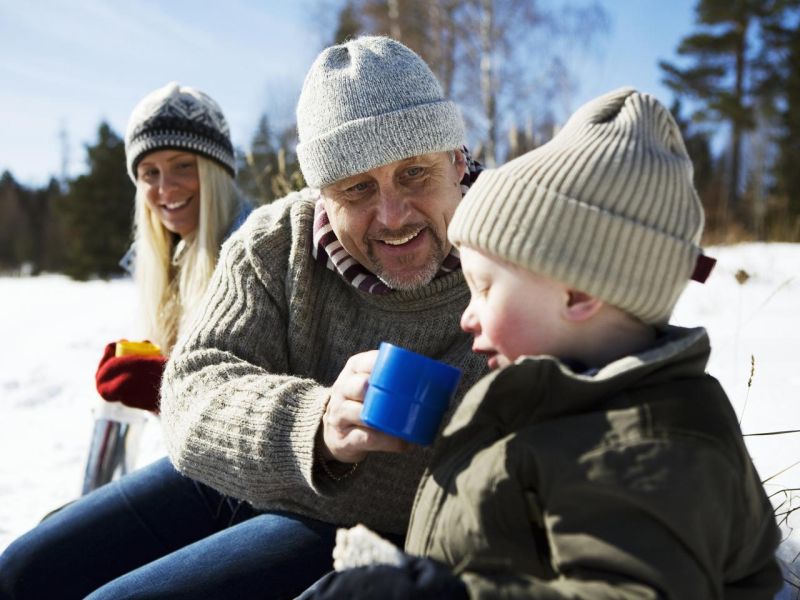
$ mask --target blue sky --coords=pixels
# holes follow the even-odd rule
[[[61,171],[62,154],[59,132],[67,131],[69,175],[76,175],[85,169],[85,144],[94,141],[99,123],[105,120],[122,135],[131,109],[144,94],[173,80],[202,89],[218,101],[229,121],[235,146],[246,146],[261,114],[266,111],[273,119],[289,121],[306,70],[324,44],[332,14],[324,12],[321,0],[230,0],[211,2],[181,0],[121,2],[114,0],[30,0],[0,0],[0,171],[9,170],[19,182],[39,186]],[[694,0],[600,0],[610,16],[610,32],[573,66],[579,83],[570,110],[602,92],[629,84],[671,103],[671,94],[660,83],[658,59],[673,59],[677,42],[693,28]]]

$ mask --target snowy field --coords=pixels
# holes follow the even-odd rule
[[[45,513],[79,494],[97,400],[93,376],[105,343],[124,337],[138,339],[135,290],[129,280],[77,283],[58,275],[33,278],[0,278],[0,502],[0,552],[15,538],[36,524]],[[691,283],[676,309],[673,322],[683,325],[705,325],[714,346],[708,372],[719,378],[739,413],[744,434],[800,430],[800,244],[744,244],[707,250],[720,261],[706,285]],[[747,437],[746,440],[763,481],[776,506],[788,498],[785,489],[800,490],[800,433]],[[152,418],[142,430],[140,465],[162,455],[158,422]],[[782,527],[791,538],[780,550],[785,560],[794,560],[800,549],[800,510],[796,510]],[[800,506],[800,492],[795,491],[792,505],[784,504],[779,513]]]

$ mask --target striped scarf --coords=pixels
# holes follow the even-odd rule
[[[316,200],[313,227],[313,238],[312,255],[315,261],[325,264],[327,268],[338,273],[346,282],[361,291],[372,294],[385,294],[394,291],[373,273],[351,256],[341,244],[331,226],[325,209],[323,199],[320,194]],[[471,157],[467,149],[463,146],[462,151],[467,163],[467,169],[461,183],[462,197],[474,182],[483,169],[482,165]],[[457,248],[452,247],[450,253],[445,257],[435,278],[445,275],[460,268],[460,260]]]

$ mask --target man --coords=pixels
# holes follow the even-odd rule
[[[476,381],[485,370],[457,322],[470,296],[445,231],[464,190],[479,170],[463,149],[463,125],[455,104],[446,101],[429,67],[408,48],[388,38],[366,37],[324,50],[309,71],[298,103],[299,159],[309,189],[256,211],[224,247],[202,309],[173,352],[163,380],[161,411],[170,463],[161,461],[87,497],[96,505],[92,513],[71,506],[48,521],[59,535],[13,553],[44,569],[42,560],[29,558],[44,548],[60,548],[71,557],[61,569],[90,574],[90,584],[46,571],[62,597],[95,591],[90,598],[147,597],[290,598],[331,568],[335,528],[361,522],[397,541],[402,541],[419,478],[430,452],[365,427],[359,417],[365,386],[381,341],[388,341],[462,368],[462,391]],[[102,534],[102,553],[87,566],[68,549],[97,547]]]

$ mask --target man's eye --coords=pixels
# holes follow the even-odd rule
[[[402,171],[399,179],[399,183],[408,187],[416,187],[424,185],[428,180],[428,170],[425,166],[415,165],[406,168]]]
[[[367,181],[363,181],[354,184],[344,190],[342,195],[346,201],[353,201],[360,200],[366,197],[370,194],[372,187],[371,183]]]

